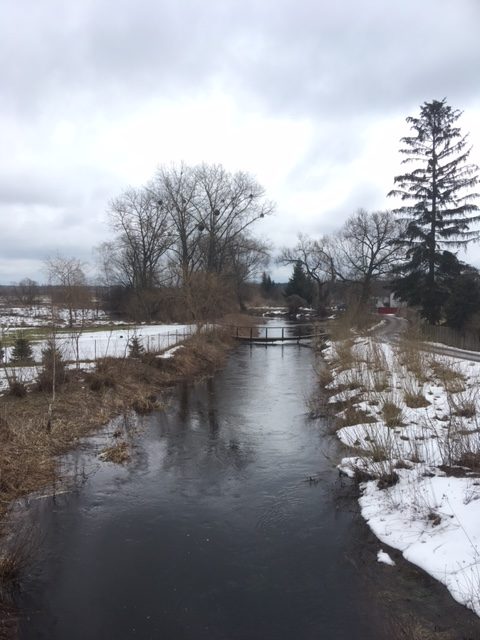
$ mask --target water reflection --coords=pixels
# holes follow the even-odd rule
[[[321,425],[307,420],[304,398],[315,381],[312,374],[313,356],[310,351],[294,345],[272,348],[240,346],[225,371],[198,385],[181,384],[170,409],[144,418],[136,432],[133,464],[124,469],[102,463],[76,495],[46,506],[42,519],[46,535],[43,558],[24,581],[21,605],[31,613],[22,626],[22,638],[74,639],[134,638],[264,640],[364,637],[377,638],[369,625],[356,572],[344,555],[352,535],[352,515],[335,508],[331,498],[337,477],[328,458],[332,444],[322,434]],[[313,474],[319,481],[313,484],[306,481]]]

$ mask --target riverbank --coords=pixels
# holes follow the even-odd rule
[[[332,428],[351,453],[338,465],[341,473],[357,479],[361,487],[360,507],[363,516],[376,536],[384,543],[399,550],[408,561],[414,563],[445,585],[457,601],[480,613],[479,532],[477,524],[480,518],[480,447],[479,430],[480,401],[478,390],[480,371],[478,364],[422,351],[415,339],[403,338],[395,345],[377,340],[370,335],[354,336],[350,333],[335,338],[322,353],[327,366],[320,371],[325,409],[335,416]]]

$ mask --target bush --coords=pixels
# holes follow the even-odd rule
[[[111,388],[115,387],[115,381],[114,376],[110,374],[105,372],[94,372],[86,375],[86,381],[88,382],[89,386],[92,391],[100,391],[105,388]]]
[[[21,398],[27,396],[27,389],[25,384],[21,381],[14,377],[9,382],[9,394],[13,396]]]

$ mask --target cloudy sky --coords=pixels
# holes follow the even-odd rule
[[[110,237],[105,214],[109,201],[130,185],[140,185],[151,177],[158,165],[174,162],[220,162],[231,170],[243,169],[254,174],[277,205],[276,217],[263,220],[257,232],[278,246],[292,244],[298,231],[316,236],[333,231],[357,208],[378,209],[395,205],[386,195],[400,169],[399,138],[409,133],[404,117],[417,114],[421,102],[446,97],[449,104],[464,111],[460,124],[473,146],[471,160],[480,165],[480,0],[472,0],[258,0],[42,0],[2,0],[0,7],[0,133],[3,151],[0,155],[0,284],[28,277],[43,281],[42,259],[57,251],[92,263],[92,248]],[[466,258],[480,266],[480,247],[473,247]]]

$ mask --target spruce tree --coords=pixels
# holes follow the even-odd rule
[[[271,278],[269,274],[268,275],[265,271],[262,273],[262,277],[260,287],[262,293],[264,297],[268,297],[272,292],[275,287],[275,283]]]
[[[474,203],[479,194],[471,191],[478,181],[477,166],[467,162],[471,150],[467,145],[467,135],[462,135],[456,124],[462,112],[452,108],[444,100],[427,102],[421,106],[419,117],[410,117],[406,119],[413,131],[413,135],[402,138],[403,148],[399,150],[406,156],[402,163],[414,163],[414,169],[394,178],[396,188],[388,194],[401,198],[404,204],[395,210],[405,224],[405,230],[399,242],[406,250],[405,260],[397,269],[397,276],[394,281],[394,289],[397,296],[410,304],[419,305],[422,315],[431,323],[436,323],[440,320],[444,303],[449,294],[450,284],[458,273],[459,263],[453,250],[479,238],[479,232],[470,226],[480,218],[477,214],[478,206]]]
[[[33,353],[31,345],[29,339],[20,333],[15,339],[14,345],[11,356],[11,361],[16,364],[29,364],[33,363]]]
[[[286,297],[293,295],[301,296],[308,304],[311,304],[313,299],[313,285],[312,281],[305,272],[301,261],[297,260],[294,265],[292,274],[285,288],[284,293]]]
[[[140,358],[144,354],[145,350],[138,336],[134,335],[130,340],[128,344],[129,353],[128,354],[130,358]]]

